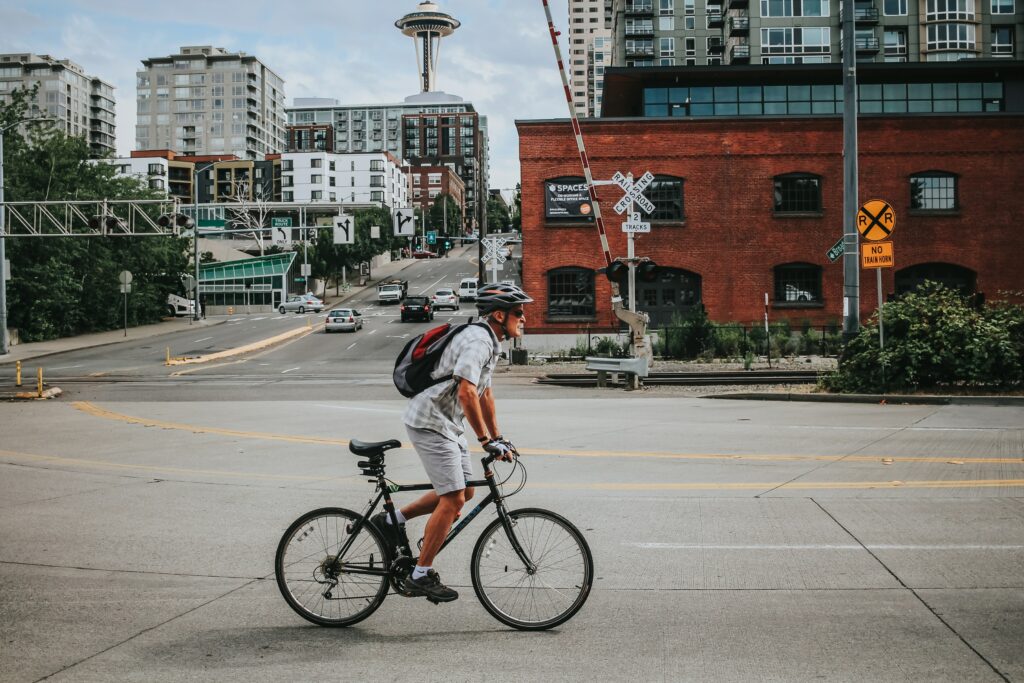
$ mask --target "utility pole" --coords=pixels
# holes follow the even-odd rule
[[[843,341],[851,340],[859,331],[859,233],[856,226],[858,207],[858,159],[857,126],[858,105],[855,30],[855,3],[848,0],[843,4],[842,14],[843,70],[843,94],[844,100],[843,129],[844,182],[843,205],[844,282],[843,293]]]
[[[200,317],[199,302],[200,272],[200,263],[198,243],[199,235],[199,201],[198,196],[199,174],[212,168],[215,166],[215,162],[207,165],[201,168],[195,168],[193,178],[193,197],[194,215],[193,236],[194,266],[195,286],[193,292],[193,321],[199,321]]]

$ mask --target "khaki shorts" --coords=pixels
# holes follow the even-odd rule
[[[465,489],[466,483],[472,476],[472,469],[468,449],[465,442],[454,441],[434,431],[405,426],[412,444],[419,456],[429,479],[438,496]]]

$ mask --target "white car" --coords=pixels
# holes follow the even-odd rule
[[[329,333],[335,331],[348,331],[355,332],[363,327],[363,318],[360,312],[354,309],[333,309],[327,315],[325,326],[325,333]]]
[[[432,298],[434,310],[439,310],[443,308],[449,308],[453,310],[458,310],[460,305],[459,297],[454,290],[445,288],[446,289],[438,289],[434,294]]]
[[[298,313],[304,313],[308,310],[319,313],[323,310],[324,306],[323,302],[316,297],[310,294],[305,295],[291,296],[279,306],[279,312],[283,314],[289,311],[294,311]]]
[[[461,280],[457,293],[460,300],[475,301],[478,287],[478,278],[465,278]]]

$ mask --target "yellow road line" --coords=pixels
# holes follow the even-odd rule
[[[525,449],[519,449],[522,455],[593,458],[632,458],[686,460],[788,461],[835,462],[841,460],[845,462],[928,463],[947,463],[960,465],[977,464],[1024,464],[1024,457],[1004,458],[972,458],[960,455],[939,457],[896,456],[782,455],[683,453],[629,451],[538,449]],[[256,439],[320,445],[348,446],[349,440],[318,437],[298,436],[201,426],[126,415],[100,408],[89,402],[72,402],[76,409],[96,417],[134,424],[201,433]]]
[[[204,363],[215,360],[219,360],[263,349],[284,341],[308,335],[320,326],[319,322],[317,326],[296,328],[269,338],[238,347],[200,356],[185,358],[171,358],[167,365],[193,364]]]

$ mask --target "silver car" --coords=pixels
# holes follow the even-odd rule
[[[443,308],[449,308],[453,310],[459,310],[460,302],[459,297],[454,290],[446,288],[437,290],[432,297],[434,309],[439,310]]]
[[[363,327],[363,319],[361,314],[358,310],[352,309],[333,309],[327,315],[325,325],[325,332],[328,333],[335,331],[350,331],[355,332]]]
[[[301,314],[307,311],[321,312],[324,306],[322,301],[312,295],[301,295],[288,297],[288,299],[279,306],[279,312],[283,314],[289,311],[294,311]]]

